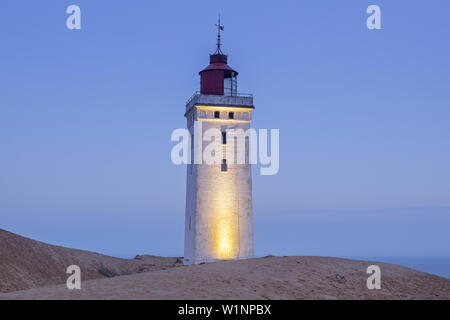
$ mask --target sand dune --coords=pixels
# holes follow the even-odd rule
[[[382,271],[382,290],[368,290],[366,286],[366,269],[369,262],[333,258],[315,257],[269,257],[249,260],[220,262],[201,265],[186,266],[112,278],[87,281],[83,282],[81,290],[68,290],[64,285],[40,288],[0,295],[0,299],[450,299],[450,280],[399,266],[379,263]],[[345,279],[336,279],[335,273],[343,275]]]
[[[48,245],[20,237],[0,230],[0,284],[3,291],[10,291],[16,288],[46,286],[22,291],[0,293],[0,299],[450,299],[450,279],[444,278],[391,264],[324,257],[269,257],[236,261],[227,261],[191,266],[183,266],[173,258],[143,256],[133,260],[124,260],[83,251]],[[54,283],[64,283],[67,277],[63,268],[70,263],[78,264],[82,269],[82,290],[68,290],[65,285],[48,286]],[[366,270],[370,264],[378,264],[381,269],[381,290],[368,290],[366,286],[367,275]],[[87,279],[104,277],[97,271],[101,266],[118,274],[141,272],[109,278],[89,280]],[[336,273],[344,277],[336,277]]]
[[[169,258],[150,256],[138,256],[134,259],[121,259],[86,251],[66,248],[35,241],[0,229],[0,292],[8,292],[49,285],[65,283],[67,279],[66,268],[73,264],[80,266],[84,280],[110,277],[167,268],[180,265],[181,260],[176,258]]]

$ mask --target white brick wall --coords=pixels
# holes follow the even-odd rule
[[[241,259],[250,258],[254,256],[253,237],[252,182],[251,164],[228,164],[228,172],[222,172],[220,164],[214,165],[200,164],[194,166],[192,172],[189,164],[187,170],[186,218],[185,233],[185,264],[207,262],[225,259]],[[247,130],[250,126],[250,122],[223,121],[226,116],[221,115],[222,120],[214,121],[202,121],[202,128],[203,132],[212,127],[222,130],[229,128]],[[208,111],[198,110],[194,107],[187,112],[188,127],[193,134],[191,114],[194,114],[194,119],[208,115],[213,114],[209,105]],[[251,118],[251,110],[247,109],[240,117],[246,112],[249,120]],[[203,145],[203,149],[212,142],[206,141]],[[246,147],[246,160],[250,151]],[[223,106],[217,106],[223,112]]]

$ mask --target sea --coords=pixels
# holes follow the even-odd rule
[[[412,257],[408,256],[404,257],[403,256],[381,257],[363,257],[360,256],[356,257],[349,257],[347,258],[361,260],[376,261],[399,265],[418,270],[424,272],[436,275],[450,279],[450,257]]]

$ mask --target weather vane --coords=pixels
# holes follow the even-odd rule
[[[218,24],[216,24],[218,31],[217,49],[215,53],[218,54],[223,54],[223,52],[221,50],[221,31],[225,30],[223,25],[221,25],[220,15],[219,13]]]

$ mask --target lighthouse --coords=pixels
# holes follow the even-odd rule
[[[186,104],[185,116],[187,120],[187,127],[191,136],[192,155],[199,149],[204,151],[210,143],[215,144],[215,150],[219,150],[220,162],[212,164],[197,161],[191,156],[191,163],[187,165],[187,178],[185,224],[184,264],[188,265],[222,260],[245,259],[254,257],[252,191],[252,178],[250,158],[250,135],[244,135],[244,143],[239,145],[236,132],[249,132],[254,107],[252,94],[238,94],[237,85],[238,72],[228,65],[228,56],[223,53],[221,47],[221,32],[224,28],[218,20],[217,50],[209,56],[209,65],[200,72],[200,91],[193,94]],[[209,129],[219,130],[221,134],[210,140],[204,138]],[[237,158],[246,160],[240,162]]]

